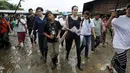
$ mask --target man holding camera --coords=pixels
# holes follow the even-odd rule
[[[117,17],[117,12],[113,12],[111,16],[108,21],[108,26],[113,26],[114,34],[113,43],[113,47],[115,52],[115,56],[114,54],[113,58],[111,62],[111,65],[109,66],[107,66],[109,71],[112,73],[113,73],[113,69],[114,69],[118,72],[116,73],[126,73],[127,61],[128,57],[127,55],[128,51],[130,48],[130,38],[129,40],[130,36],[130,2],[126,7],[126,14],[124,15],[122,15],[117,18],[114,17]]]

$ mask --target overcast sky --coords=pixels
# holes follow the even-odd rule
[[[30,8],[36,9],[36,7],[40,7],[38,6],[43,7],[44,10],[48,10],[46,9],[50,10],[54,10],[67,11],[71,11],[71,7],[74,5],[77,5],[79,7],[79,11],[82,11],[83,7],[83,3],[88,2],[93,0],[23,0],[26,2],[21,2],[22,6],[22,8],[25,8],[23,9],[28,10]],[[9,2],[14,4],[18,4],[19,0],[9,0]]]

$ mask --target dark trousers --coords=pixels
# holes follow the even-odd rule
[[[77,53],[77,60],[78,64],[76,65],[80,66],[81,61],[80,52],[80,36],[79,36],[75,34],[71,33],[72,34],[67,34],[70,36],[66,38],[66,48],[67,52],[66,56],[67,60],[71,49],[73,40],[75,40],[76,49]]]
[[[8,32],[4,32],[6,33],[0,34],[0,47],[3,47],[5,44],[6,47],[10,46],[9,37]]]
[[[30,37],[31,43],[34,43],[34,41],[36,41],[36,38],[37,38],[36,31],[33,32],[34,38],[32,38]],[[28,29],[29,35],[31,35],[32,29]],[[36,43],[36,42],[35,42]]]
[[[12,31],[14,27],[12,24],[11,24],[10,25]]]
[[[39,45],[40,51],[42,55],[43,57],[44,55],[44,53],[48,51],[47,42],[47,40],[45,36],[41,35],[39,35],[38,38]]]
[[[100,36],[96,36],[95,44],[95,48],[98,48],[96,47],[100,45]]]
[[[113,38],[113,31],[111,27],[109,30],[112,40]]]
[[[106,40],[106,31],[104,31],[102,35],[102,40],[103,46],[105,44]]]
[[[91,50],[94,51],[95,49],[94,44],[95,46],[95,42],[94,35],[92,35],[91,38]]]
[[[100,40],[100,36],[96,36],[96,38],[95,40],[93,34],[91,40],[91,45],[92,51],[96,50],[94,49],[98,47],[96,46],[99,46],[101,41]]]

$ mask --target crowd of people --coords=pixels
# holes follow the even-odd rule
[[[73,42],[74,39],[76,48],[77,56],[77,66],[79,70],[83,71],[83,70],[80,65],[81,65],[81,53],[84,48],[85,48],[85,58],[89,60],[89,49],[91,49],[94,53],[96,49],[102,42],[102,46],[105,47],[106,39],[106,35],[108,31],[109,27],[111,30],[111,25],[112,25],[114,33],[113,44],[114,49],[115,47],[115,55],[113,59],[112,60],[111,66],[107,66],[110,72],[113,72],[113,68],[119,73],[126,73],[127,53],[127,52],[130,47],[130,39],[129,41],[130,33],[130,29],[129,31],[130,25],[130,4],[128,4],[126,8],[126,15],[124,15],[117,17],[117,13],[115,12],[114,11],[109,19],[109,21],[107,16],[102,16],[101,18],[100,14],[95,14],[93,18],[91,17],[91,13],[88,11],[83,12],[83,17],[78,16],[78,7],[73,5],[72,10],[72,14],[68,16],[67,12],[62,12],[62,17],[57,20],[54,19],[56,18],[54,15],[51,11],[47,11],[45,15],[43,14],[43,10],[44,11],[42,7],[38,7],[35,14],[33,13],[33,9],[28,9],[29,13],[25,18],[23,15],[17,14],[14,16],[10,16],[13,17],[9,20],[5,18],[5,17],[1,15],[0,18],[0,39],[4,44],[4,46],[10,43],[9,42],[8,32],[14,31],[17,32],[18,40],[18,44],[15,48],[23,48],[26,35],[28,32],[32,46],[36,46],[34,45],[37,44],[36,39],[38,38],[39,49],[40,49],[41,54],[41,58],[46,64],[47,60],[48,50],[51,57],[53,65],[52,66],[53,71],[57,66],[59,51],[59,45],[61,44],[62,48],[64,45],[66,49],[66,60],[69,60],[69,56],[70,52]]]

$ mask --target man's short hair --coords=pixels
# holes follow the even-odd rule
[[[28,11],[30,12],[32,10],[33,12],[33,9],[31,7]]]
[[[100,13],[95,13],[95,16],[99,15],[100,17]]]
[[[126,7],[127,9],[130,8],[130,3],[129,4],[128,3]]]
[[[38,7],[37,6],[36,11],[40,10],[43,11],[43,8],[42,7]]]

